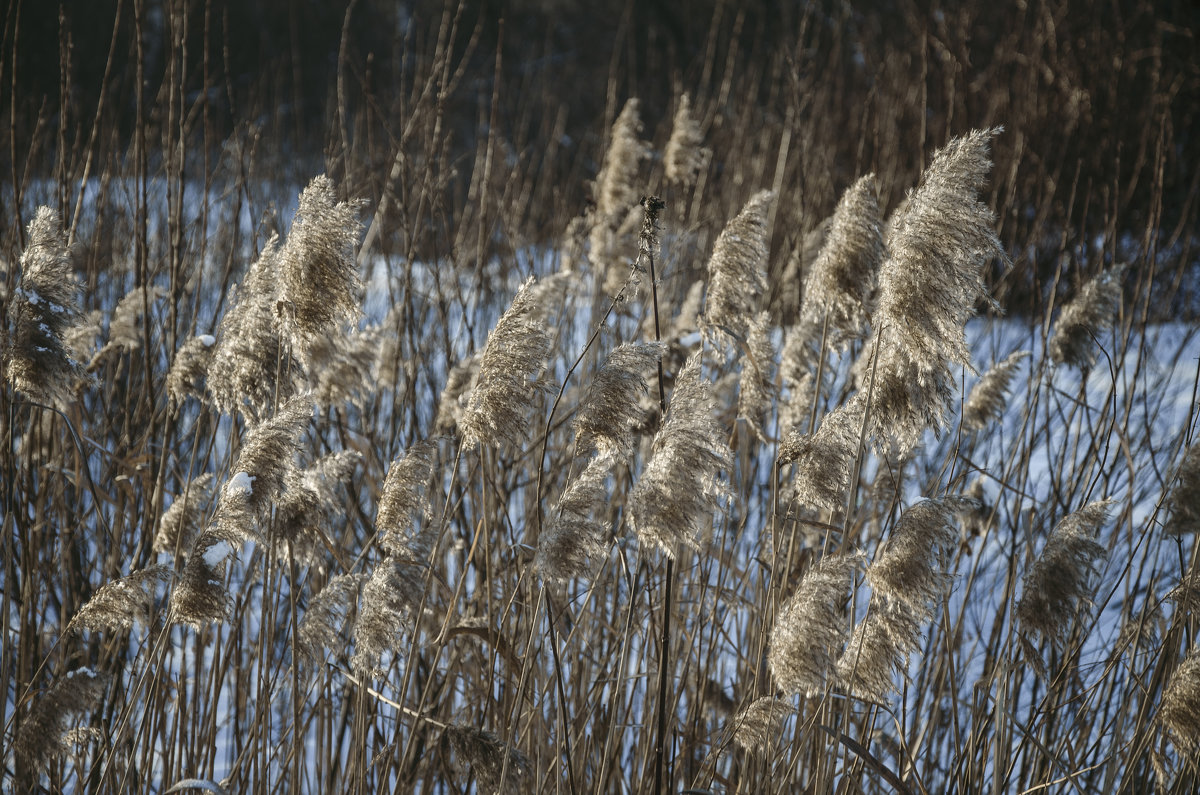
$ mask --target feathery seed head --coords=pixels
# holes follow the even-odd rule
[[[380,495],[376,526],[380,542],[389,555],[416,563],[426,563],[430,551],[426,546],[424,536],[418,532],[418,522],[429,517],[431,509],[425,493],[433,474],[433,465],[437,450],[436,440],[423,440],[412,445],[403,456],[392,462],[384,481]]]
[[[730,221],[718,237],[708,264],[709,284],[705,312],[705,322],[710,329],[729,333],[744,340],[748,335],[750,318],[757,316],[765,286],[765,271],[769,248],[767,222],[769,210],[775,198],[773,191],[760,191],[750,199],[736,217]]]
[[[207,374],[207,387],[216,408],[223,413],[238,411],[255,423],[269,412],[277,397],[284,400],[295,392],[293,375],[300,367],[279,335],[275,320],[279,283],[279,246],[277,237],[272,237],[250,268],[229,309],[219,322],[216,345]]]
[[[301,194],[291,229],[279,253],[280,287],[281,291],[279,309],[283,307],[293,347],[301,361],[308,363],[311,343],[336,333],[339,323],[354,321],[360,312],[359,299],[362,288],[355,253],[361,229],[359,214],[361,202],[338,202],[332,180],[323,175],[314,178]]]
[[[869,304],[884,254],[881,213],[877,202],[874,174],[867,174],[845,191],[835,211],[822,247],[806,278],[801,318],[818,328],[827,320],[831,340],[834,344],[861,337],[869,323],[870,309]]]
[[[978,503],[967,497],[948,496],[943,498],[922,500],[905,511],[897,522],[889,538],[867,571],[868,579],[876,594],[887,598],[890,603],[903,603],[918,617],[926,619],[932,617],[934,607],[944,597],[952,579],[948,566],[952,556],[959,546],[960,534],[953,521],[956,515],[976,507]]]
[[[1187,450],[1176,474],[1175,484],[1171,492],[1167,503],[1170,513],[1164,529],[1167,534],[1172,535],[1194,534],[1200,532],[1200,442],[1195,442]]]
[[[1054,330],[1047,344],[1052,361],[1056,364],[1065,365],[1084,371],[1089,370],[1095,363],[1097,356],[1096,335],[1105,328],[1111,326],[1121,305],[1123,278],[1127,269],[1127,265],[1119,265],[1103,272],[1087,282],[1076,296],[1063,307],[1057,319]]]
[[[453,751],[464,779],[472,771],[479,782],[479,791],[499,795],[519,795],[530,790],[532,766],[528,757],[523,753],[509,746],[492,733],[479,729],[456,724],[447,727],[443,733]],[[499,789],[503,778],[503,790]]]
[[[872,436],[878,443],[890,437],[902,452],[912,449],[926,426],[940,431],[950,415],[955,382],[950,366],[972,367],[963,329],[978,300],[991,300],[982,279],[984,266],[993,258],[1007,258],[993,228],[994,213],[977,198],[990,169],[989,140],[999,130],[983,130],[954,139],[936,154],[906,206],[896,214],[889,242],[890,251],[880,270],[878,306],[874,324],[880,331],[877,391],[879,398],[872,406]]]
[[[764,310],[749,325],[739,379],[738,404],[738,416],[747,420],[759,441],[768,441],[764,426],[776,397],[775,376],[775,350],[770,338],[771,325],[769,313]]]
[[[209,335],[198,335],[187,340],[177,351],[166,379],[167,392],[173,404],[177,406],[182,404],[188,396],[204,399],[204,381],[213,358],[215,338]]]
[[[697,352],[690,357],[678,375],[664,422],[655,436],[649,461],[630,494],[630,521],[642,543],[657,546],[672,558],[681,546],[698,547],[698,539],[706,521],[719,506],[724,489],[717,481],[718,472],[729,465],[731,454],[715,414],[716,408],[710,385],[701,375],[701,353]]]
[[[226,562],[240,546],[241,538],[217,526],[207,531],[198,538],[170,599],[170,621],[177,623],[186,623],[198,628],[208,624],[225,620],[230,614],[232,607],[232,599],[224,585]]]
[[[345,646],[340,641],[348,619],[358,600],[360,590],[366,579],[366,575],[350,573],[333,577],[311,600],[298,626],[297,639],[299,649],[307,662],[315,665],[322,661],[327,649]]]
[[[882,598],[872,598],[866,617],[857,624],[847,645],[837,664],[838,677],[851,692],[858,696],[880,702],[886,702],[896,687],[897,677],[907,678],[908,656],[920,649],[922,619],[907,602],[895,602]]]
[[[36,700],[31,710],[17,729],[13,744],[13,750],[18,770],[17,781],[30,779],[37,776],[53,758],[70,750],[73,738],[80,736],[69,731],[67,724],[72,716],[86,714],[98,707],[108,683],[108,677],[85,667],[72,671],[58,680]]]
[[[136,621],[146,626],[150,624],[150,614],[153,607],[155,586],[159,583],[169,581],[171,572],[168,566],[156,565],[135,572],[107,583],[98,590],[71,620],[69,629],[88,629],[94,631],[114,629],[130,629]]]
[[[71,401],[76,380],[82,376],[82,368],[69,354],[64,339],[77,324],[79,316],[78,297],[79,285],[72,270],[70,257],[58,215],[48,207],[39,208],[28,226],[27,245],[20,259],[21,276],[17,290],[9,299],[12,334],[0,356],[0,368],[13,387],[35,402],[62,407]]]
[[[733,719],[733,741],[749,752],[767,753],[773,748],[780,737],[786,720],[795,714],[795,709],[788,701],[774,696],[767,696],[756,699]]]
[[[503,313],[490,335],[480,356],[476,382],[460,425],[467,445],[483,444],[520,449],[526,441],[535,398],[545,389],[539,378],[547,364],[551,346],[544,319],[547,313],[544,295],[537,290],[537,283],[531,276],[517,293],[510,308]]]
[[[177,496],[163,514],[154,543],[154,550],[174,555],[177,551],[190,549],[203,524],[204,517],[215,491],[215,482],[212,473],[205,473],[190,480],[184,493]]]
[[[849,631],[847,607],[853,586],[854,572],[863,565],[860,555],[832,555],[826,557],[806,572],[792,596],[782,606],[771,632],[768,660],[773,676],[780,687],[787,694],[817,695],[834,682],[836,661],[849,637]]]
[[[539,536],[535,567],[546,580],[560,582],[579,577],[591,577],[598,562],[608,550],[610,532],[606,524],[594,517],[607,507],[605,483],[615,463],[614,453],[610,451],[591,459],[585,469],[567,487],[557,503],[555,515],[546,531]]]
[[[1031,355],[1030,351],[1016,351],[985,373],[976,384],[964,404],[963,411],[963,429],[970,431],[980,430],[1001,417],[1007,404],[1007,394],[1010,384],[1022,362]]]
[[[668,181],[688,188],[694,184],[698,176],[707,166],[711,158],[712,151],[703,147],[703,136],[698,121],[693,117],[690,96],[685,93],[681,97],[673,119],[672,133],[664,152],[665,171]]]
[[[833,511],[843,507],[853,468],[858,452],[865,399],[859,393],[824,416],[816,432],[812,434],[802,434],[795,428],[779,448],[778,466],[796,463],[796,472],[793,498],[802,505]]]
[[[398,649],[396,644],[402,632],[414,626],[414,615],[420,604],[424,590],[425,565],[411,563],[388,557],[378,564],[362,588],[360,609],[354,632],[355,649],[351,659],[351,666],[358,676],[367,677],[383,674],[380,665],[384,653]]]
[[[639,399],[648,392],[646,377],[661,360],[667,346],[661,342],[624,343],[613,350],[597,373],[579,407],[573,423],[582,449],[614,453],[625,459],[631,455],[636,437],[635,429],[642,423],[642,408]]]
[[[276,503],[275,518],[271,528],[275,538],[287,541],[296,556],[306,562],[312,562],[318,549],[323,549],[321,539],[332,534],[337,523],[344,518],[344,500],[338,492],[338,486],[348,481],[361,458],[359,453],[351,451],[340,451],[323,457],[303,471],[291,466],[285,473],[283,490]],[[289,551],[284,545],[278,545],[275,552],[286,559]]]
[[[1099,569],[1099,561],[1106,557],[1106,549],[1095,540],[1098,531],[1107,519],[1109,509],[1115,500],[1111,498],[1091,503],[1066,517],[1056,525],[1037,560],[1024,579],[1023,592],[1016,610],[1017,620],[1025,629],[1035,631],[1051,643],[1063,641],[1069,634],[1077,619],[1081,618],[1089,606],[1094,585],[1093,580]]]
[[[273,417],[250,430],[244,439],[231,475],[222,488],[218,502],[217,523],[243,536],[255,535],[257,524],[267,516],[272,505],[283,492],[289,472],[295,467],[294,459],[299,449],[300,438],[312,417],[312,401],[307,395],[299,395],[285,402]]]
[[[1200,647],[1194,647],[1172,675],[1164,691],[1159,712],[1157,718],[1167,730],[1176,746],[1191,756],[1200,755]]]

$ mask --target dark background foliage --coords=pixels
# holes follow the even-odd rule
[[[110,169],[140,152],[151,169],[180,146],[191,162],[236,140],[256,140],[258,161],[273,160],[271,172],[297,183],[322,170],[375,199],[408,122],[422,106],[436,109],[440,153],[458,167],[441,182],[449,207],[465,202],[473,172],[466,165],[485,140],[502,146],[507,166],[533,176],[531,194],[512,222],[525,240],[561,234],[560,219],[581,210],[604,143],[602,135],[628,96],[640,97],[648,137],[663,145],[678,95],[687,91],[699,107],[713,159],[713,185],[731,211],[757,187],[739,161],[746,152],[767,162],[760,171],[793,199],[797,211],[776,229],[776,250],[786,250],[830,212],[840,193],[858,173],[878,172],[884,209],[895,207],[935,147],[972,127],[1004,125],[1007,132],[997,139],[992,204],[1006,209],[998,225],[1018,267],[996,273],[995,287],[1012,312],[1034,304],[1069,258],[1086,273],[1111,260],[1145,258],[1159,269],[1188,276],[1193,269],[1197,182],[1196,116],[1200,105],[1199,8],[1191,2],[1040,0],[1033,2],[823,2],[608,0],[584,4],[554,0],[515,0],[509,3],[353,0],[349,3],[115,0],[53,3],[13,0],[5,11],[0,105],[5,109],[3,172],[18,190],[34,176],[74,175],[89,156]],[[1180,290],[1164,305],[1176,311],[1194,311],[1194,291]],[[431,96],[420,77],[436,67],[445,71]]]

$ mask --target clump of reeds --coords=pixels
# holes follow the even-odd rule
[[[467,445],[482,444],[520,449],[527,440],[534,400],[545,388],[540,379],[551,350],[550,337],[544,325],[545,307],[536,289],[537,282],[531,277],[523,285],[490,334],[479,359],[479,368],[471,395],[459,426]]]
[[[91,736],[89,732],[74,732],[67,726],[72,717],[88,713],[98,707],[108,683],[108,677],[88,668],[82,668],[70,672],[58,680],[36,700],[32,708],[18,728],[13,743],[18,779],[29,782],[56,756],[69,751],[78,742]]]
[[[1112,324],[1120,307],[1122,294],[1122,281],[1127,269],[1123,264],[1104,271],[1085,283],[1078,294],[1063,307],[1055,323],[1054,330],[1047,344],[1047,349],[1053,362],[1086,371],[1094,365],[1098,354],[1097,333]]]
[[[58,215],[50,207],[40,206],[28,226],[26,246],[20,258],[21,276],[16,290],[9,300],[11,331],[0,354],[5,377],[12,386],[32,401],[62,408],[72,400],[76,382],[82,375],[82,367],[71,355],[64,341],[79,318],[78,294],[80,287],[73,272],[66,240]]]
[[[723,431],[715,417],[715,407],[710,386],[701,373],[701,353],[697,352],[690,357],[678,374],[665,418],[653,441],[651,456],[629,499],[630,522],[643,543],[657,546],[673,558],[682,546],[698,547],[698,539],[706,523],[720,504],[720,498],[724,490],[717,479],[720,471],[727,466],[731,455]]]
[[[850,635],[848,608],[854,583],[854,574],[862,565],[861,557],[853,554],[827,556],[805,573],[794,593],[782,606],[771,631],[768,659],[772,674],[782,690],[788,694],[817,695],[836,680],[836,663]]]
[[[907,204],[895,213],[888,242],[889,253],[880,270],[878,306],[874,320],[877,337],[877,365],[870,416],[872,435],[877,441],[890,439],[902,451],[913,449],[925,428],[942,429],[951,413],[955,383],[953,365],[972,369],[963,327],[980,300],[991,300],[982,279],[984,266],[994,258],[1007,259],[993,228],[994,214],[978,197],[991,167],[988,143],[998,130],[982,130],[954,139],[937,152]]]
[[[1025,577],[1022,595],[1016,607],[1016,618],[1024,629],[1038,633],[1052,643],[1063,641],[1089,606],[1100,561],[1107,556],[1105,547],[1096,541],[1097,531],[1107,519],[1112,498],[1093,502],[1064,518],[1055,526],[1040,555]]]

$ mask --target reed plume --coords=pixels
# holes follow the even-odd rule
[[[72,270],[71,259],[58,215],[50,207],[39,207],[28,226],[26,247],[20,258],[21,276],[16,291],[8,299],[12,333],[5,342],[0,363],[8,383],[35,402],[63,408],[73,399],[75,383],[83,374],[80,364],[71,357],[64,340],[79,320],[78,294],[80,287]]]
[[[852,473],[859,449],[865,399],[860,392],[824,416],[815,433],[803,434],[795,427],[780,446],[777,463],[780,467],[795,463],[795,473],[793,497],[799,504],[831,511],[836,511],[844,507]]]
[[[874,174],[868,174],[857,181],[845,191],[834,212],[822,247],[810,269],[804,285],[804,296],[800,314],[802,320],[819,329],[826,325],[830,343],[837,344],[862,337],[870,321],[870,303],[884,255],[881,216],[877,200]]]
[[[768,753],[775,746],[782,734],[786,720],[795,714],[795,708],[786,700],[773,696],[767,696],[756,699],[733,719],[733,741],[749,752]]]
[[[707,166],[711,158],[712,151],[703,147],[703,136],[698,121],[693,117],[690,96],[684,92],[680,98],[673,120],[672,133],[664,151],[665,173],[668,181],[688,189],[695,183],[698,176]]]
[[[603,514],[607,506],[605,483],[615,463],[615,453],[610,450],[591,459],[585,468],[566,488],[556,504],[554,516],[546,530],[539,535],[535,566],[545,579],[554,582],[562,582],[576,577],[589,578],[594,574],[597,563],[607,551],[612,533],[605,522],[595,517]]]
[[[88,668],[81,668],[70,672],[58,680],[36,700],[31,710],[17,729],[12,748],[16,760],[18,781],[32,782],[54,757],[71,750],[72,740],[85,735],[72,732],[67,725],[73,716],[86,714],[98,708],[108,684],[108,677]]]
[[[356,451],[340,451],[323,457],[306,469],[288,467],[284,477],[284,487],[276,502],[274,520],[270,525],[273,538],[290,544],[292,553],[305,562],[313,562],[345,517],[345,498],[339,493],[341,485],[346,485],[362,457]],[[286,558],[288,553],[286,548],[279,546],[275,549],[280,556]]]
[[[651,148],[638,137],[642,127],[639,110],[640,104],[638,98],[629,98],[613,125],[608,148],[595,181],[593,193],[594,205],[591,230],[589,236],[590,257],[594,267],[605,275],[605,289],[610,291],[623,281],[623,276],[618,277],[624,269],[617,267],[621,248],[618,239],[637,205],[637,177],[642,161],[650,156]]]
[[[151,614],[154,604],[156,584],[169,581],[171,574],[170,567],[154,565],[108,582],[97,591],[71,620],[68,630],[88,629],[93,631],[131,629],[135,622],[147,626],[151,623]]]
[[[299,450],[300,437],[312,420],[312,401],[307,395],[297,395],[282,405],[273,417],[252,428],[245,437],[230,476],[221,489],[214,522],[241,537],[258,536],[258,527],[267,518],[271,508],[283,493],[288,478],[295,466],[294,459]]]
[[[536,291],[536,281],[531,277],[523,285],[490,334],[479,360],[479,372],[464,414],[459,424],[465,443],[520,449],[528,438],[530,419],[536,397],[545,389],[539,378],[546,366],[551,348],[550,338],[538,315],[544,316],[545,310]]]
[[[418,523],[429,517],[431,509],[426,494],[433,472],[433,465],[437,450],[436,442],[431,439],[412,444],[403,457],[392,461],[382,487],[376,523],[376,531],[381,545],[388,554],[417,563],[427,563],[429,552],[425,537],[418,532]]]
[[[445,728],[444,736],[453,750],[463,778],[474,772],[480,791],[500,795],[518,795],[530,791],[532,767],[530,759],[523,753],[505,743],[494,734],[474,727],[454,724]]]
[[[189,397],[203,399],[206,376],[214,355],[215,336],[204,334],[189,338],[177,351],[167,376],[166,384],[168,395],[174,405],[179,406]]]
[[[1025,630],[1036,632],[1052,643],[1064,641],[1076,622],[1086,613],[1094,586],[1093,579],[1099,570],[1099,562],[1106,557],[1106,549],[1095,540],[1097,532],[1107,519],[1109,509],[1115,500],[1106,499],[1093,502],[1066,517],[1055,526],[1040,555],[1024,578],[1022,595],[1017,605],[1016,618]]]
[[[781,689],[788,695],[818,695],[836,680],[836,662],[850,635],[849,617],[847,609],[854,583],[854,574],[863,564],[859,554],[828,555],[805,573],[792,596],[783,604],[772,628],[767,660],[773,676]]]
[[[87,366],[88,371],[94,370],[101,359],[107,354],[125,351],[134,351],[140,349],[147,333],[142,331],[142,325],[150,320],[145,315],[146,309],[165,296],[166,292],[163,288],[155,285],[144,285],[133,289],[118,301],[110,319],[108,340],[102,348],[96,352]]]
[[[746,340],[749,333],[750,319],[757,316],[765,286],[765,271],[769,249],[767,217],[776,195],[770,191],[760,191],[749,200],[737,216],[730,220],[718,238],[708,263],[709,286],[705,306],[705,324],[713,332],[731,334],[735,339]]]
[[[757,438],[765,443],[769,438],[766,429],[769,411],[776,399],[775,376],[775,350],[770,337],[771,328],[769,312],[763,310],[749,325],[738,383],[738,416],[746,420]]]
[[[250,422],[257,422],[269,414],[277,399],[286,399],[295,393],[299,365],[280,336],[275,317],[280,266],[278,237],[272,237],[249,269],[228,310],[218,325],[216,345],[207,374],[207,388],[214,406],[223,413],[241,412]]]
[[[991,168],[989,141],[999,130],[975,131],[952,141],[938,151],[904,209],[896,211],[889,243],[889,253],[880,270],[878,307],[874,318],[878,337],[878,369],[870,415],[872,436],[878,443],[890,438],[901,452],[913,449],[925,428],[943,429],[951,413],[955,389],[954,364],[972,370],[964,327],[978,300],[991,301],[982,279],[984,266],[993,258],[1007,259],[993,228],[994,215],[977,197]]]
[[[402,632],[414,628],[414,615],[422,601],[426,566],[389,557],[379,562],[362,588],[358,618],[354,630],[354,650],[351,660],[351,666],[357,675],[366,678],[383,674],[381,662],[385,654],[395,651]]]
[[[294,353],[306,366],[312,359],[312,347],[317,341],[338,335],[341,325],[355,321],[359,316],[362,287],[356,259],[356,249],[361,231],[360,202],[338,202],[333,181],[322,175],[313,179],[300,195],[292,226],[278,254],[280,297],[276,309],[285,324]]]
[[[967,513],[978,507],[978,503],[968,497],[948,496],[918,502],[903,513],[872,564],[867,568],[867,577],[875,593],[893,602],[905,603],[915,615],[925,619],[932,618],[934,608],[945,595],[952,580],[949,563],[960,542],[960,531],[953,521],[956,515]]]
[[[581,450],[595,450],[628,460],[637,439],[635,429],[642,424],[643,412],[640,400],[648,391],[646,376],[653,371],[666,351],[666,345],[660,342],[624,343],[613,350],[595,376],[577,410],[573,424]]]
[[[177,496],[163,513],[153,547],[156,552],[166,552],[173,555],[180,549],[189,549],[203,526],[205,515],[215,491],[215,480],[212,473],[204,473],[192,479],[188,484],[184,492]]]
[[[630,521],[642,543],[657,546],[673,558],[683,546],[698,548],[700,534],[718,506],[725,488],[717,480],[719,471],[728,466],[731,456],[723,431],[715,417],[715,406],[710,385],[701,375],[701,353],[697,352],[690,357],[678,374],[665,419],[654,439],[650,459],[630,495]]]
[[[1118,265],[1099,274],[1084,284],[1079,293],[1062,308],[1056,321],[1054,330],[1047,344],[1047,348],[1054,363],[1086,371],[1094,365],[1098,354],[1097,334],[1112,324],[1120,308],[1122,295],[1122,282],[1128,266]]]
[[[342,637],[349,619],[354,610],[366,575],[350,573],[335,576],[311,599],[297,629],[298,646],[306,662],[313,664],[321,663],[327,649],[345,648]]]
[[[196,541],[178,582],[170,597],[169,606],[169,620],[176,623],[190,624],[198,629],[208,624],[223,621],[229,616],[232,609],[232,599],[224,584],[227,561],[241,545],[242,538],[229,530],[220,526],[207,529]]]
[[[1030,351],[1016,351],[994,366],[983,375],[973,388],[964,404],[962,415],[962,423],[964,430],[971,431],[981,430],[1002,417],[1007,401],[1007,395],[1009,387],[1023,361],[1031,355]]]
[[[1167,502],[1170,513],[1163,531],[1174,536],[1200,533],[1200,442],[1195,442],[1187,449],[1176,473],[1175,482]]]
[[[863,620],[856,625],[844,651],[837,661],[837,678],[855,695],[882,703],[886,703],[896,688],[897,678],[908,678],[908,660],[911,654],[920,650],[923,619],[907,602],[873,597]]]
[[[1173,673],[1164,690],[1157,719],[1166,729],[1176,746],[1193,757],[1200,753],[1200,647],[1193,647],[1181,664]]]

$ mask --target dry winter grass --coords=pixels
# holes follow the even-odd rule
[[[126,151],[105,135],[5,190],[0,476],[4,503],[0,663],[4,790],[19,792],[814,792],[1195,792],[1200,785],[1200,546],[1200,439],[1197,435],[1197,204],[1127,218],[1118,181],[1018,194],[1021,169],[1045,169],[1049,154],[1029,152],[1022,110],[1005,104],[925,130],[911,150],[893,151],[880,131],[929,97],[882,82],[858,135],[863,159],[821,163],[822,145],[832,140],[817,107],[842,108],[837,93],[782,56],[757,69],[709,54],[697,83],[662,107],[614,96],[590,140],[559,152],[552,119],[506,135],[497,92],[480,92],[475,156],[452,152],[445,103],[467,91],[477,37],[453,9],[426,21],[393,96],[372,91],[346,56],[325,161],[283,170],[277,122],[212,140],[202,100],[167,81],[169,118],[140,120]],[[1147,118],[1138,189],[1163,197],[1169,116]],[[1066,197],[1093,207],[1064,226],[1053,205]],[[591,193],[573,200],[558,189],[569,174],[587,175]],[[713,19],[714,54],[734,23]]]

